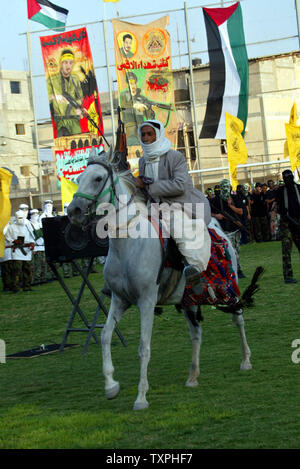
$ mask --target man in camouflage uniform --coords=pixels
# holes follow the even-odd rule
[[[16,211],[16,222],[9,225],[8,229],[5,233],[5,237],[10,246],[14,246],[11,249],[11,253],[13,268],[12,290],[14,294],[19,292],[20,282],[22,276],[22,286],[24,291],[28,292],[32,291],[31,287],[32,273],[32,267],[31,263],[32,255],[32,251],[34,247],[34,240],[35,242],[33,231],[28,224],[25,224],[24,214],[22,210]]]
[[[282,172],[284,185],[280,185],[276,194],[276,203],[278,212],[280,215],[280,225],[282,248],[282,255],[283,275],[285,283],[295,283],[298,281],[293,278],[293,271],[291,261],[291,254],[293,242],[294,242],[300,254],[300,186],[294,182],[294,177],[292,171],[287,170]]]
[[[241,232],[239,228],[240,222],[239,218],[243,213],[242,203],[237,203],[238,199],[234,201],[231,195],[231,185],[229,180],[223,179],[217,189],[220,189],[220,192],[215,190],[215,197],[209,200],[211,208],[211,213],[219,222],[223,230],[228,237],[236,253],[237,258],[238,274],[238,278],[244,278],[245,276],[241,268],[239,259],[240,255],[240,248]],[[229,215],[229,217],[225,215]]]
[[[42,228],[42,224],[39,220],[39,211],[36,209],[32,209],[30,212],[30,223],[31,223],[35,238],[35,245],[33,253],[33,275],[32,284],[36,285],[48,282],[47,281],[47,265],[45,255],[45,250],[43,234]]]
[[[72,74],[75,58],[73,51],[70,49],[66,49],[62,51],[60,59],[60,72],[48,78],[47,83],[48,94],[53,117],[57,127],[57,138],[72,135],[81,134],[80,118],[88,116],[87,110],[82,107],[83,92],[82,90],[81,83],[77,75]]]
[[[153,119],[155,118],[155,113],[144,98],[144,97],[141,93],[141,89],[137,85],[137,76],[132,72],[128,72],[126,75],[126,81],[128,85],[128,88],[120,93],[120,106],[122,110],[122,119],[124,123],[127,141],[128,146],[140,145],[138,134],[138,126],[143,123],[144,120]]]

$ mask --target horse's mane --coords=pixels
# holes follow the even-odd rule
[[[131,170],[128,166],[126,154],[118,151],[113,152],[111,148],[108,152],[103,152],[99,155],[94,147],[93,147],[90,153],[88,163],[89,164],[97,163],[98,162],[110,166],[118,176],[130,193],[134,195],[134,198],[141,202],[147,203],[146,197],[144,193],[136,186],[134,177]]]
[[[134,194],[135,199],[139,200],[138,201],[146,203],[146,197],[144,193],[138,188],[137,187],[135,183],[135,178],[132,173],[133,172],[129,169],[126,170],[118,172],[117,173],[120,179],[126,187],[129,190],[130,194]]]

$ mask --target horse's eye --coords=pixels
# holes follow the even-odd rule
[[[99,176],[94,180],[97,182],[101,182],[102,181],[102,177],[100,176]]]

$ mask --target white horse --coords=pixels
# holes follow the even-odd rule
[[[134,404],[134,410],[148,408],[146,394],[149,388],[147,376],[147,369],[150,358],[150,348],[155,306],[163,304],[180,305],[185,287],[185,277],[181,273],[175,288],[166,296],[161,286],[165,284],[169,286],[172,269],[164,268],[159,285],[157,281],[162,262],[162,250],[161,243],[158,237],[134,239],[130,237],[122,238],[110,238],[108,255],[104,269],[104,277],[112,292],[111,302],[108,316],[101,335],[103,366],[103,372],[105,379],[105,392],[108,399],[116,397],[120,390],[119,383],[113,378],[114,370],[111,353],[111,340],[114,329],[120,321],[123,314],[131,305],[137,305],[140,312],[140,343],[139,347],[140,367],[140,378],[137,397]],[[95,212],[97,204],[114,202],[116,213],[120,214],[125,207],[121,200],[128,199],[127,208],[136,202],[141,200],[141,192],[136,188],[132,174],[127,170],[121,170],[112,164],[112,154],[102,156],[90,156],[88,166],[78,179],[79,184],[77,192],[68,208],[68,215],[71,223],[86,227],[89,219],[89,214]],[[200,372],[199,363],[202,329],[196,314],[197,307],[191,307],[183,312],[188,323],[192,345],[192,361],[186,386],[191,387],[197,386]],[[250,360],[251,353],[247,343],[241,307],[232,317],[233,321],[236,325],[240,334],[242,351],[242,361],[240,366],[241,370],[248,370],[252,368]],[[140,221],[141,228],[149,229],[151,225],[147,217],[142,217]],[[235,258],[234,251],[229,241],[232,257]],[[220,227],[214,225],[215,229],[221,232]],[[128,219],[128,224],[132,215]]]

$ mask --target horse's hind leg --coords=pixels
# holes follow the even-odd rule
[[[233,322],[234,322],[238,329],[240,334],[242,351],[242,361],[240,367],[241,370],[248,370],[252,369],[252,366],[250,361],[251,353],[250,349],[247,342],[244,324],[244,319],[242,314],[238,315],[233,313],[232,318]]]
[[[192,361],[190,369],[189,376],[186,382],[186,387],[194,387],[198,386],[198,378],[200,374],[199,359],[200,351],[202,336],[202,328],[196,319],[192,322],[188,315],[186,311],[184,313],[189,327],[190,335],[192,342]],[[190,314],[196,313],[197,307],[193,307],[190,307]],[[196,310],[193,312],[193,308]],[[193,315],[196,316],[196,314]]]
[[[118,382],[113,379],[114,368],[113,366],[111,354],[111,342],[112,336],[114,329],[121,318],[123,313],[129,305],[124,303],[121,299],[118,298],[113,295],[109,311],[106,322],[101,334],[102,356],[103,368],[103,372],[105,380],[105,390],[107,399],[112,399],[118,395],[120,387]]]

